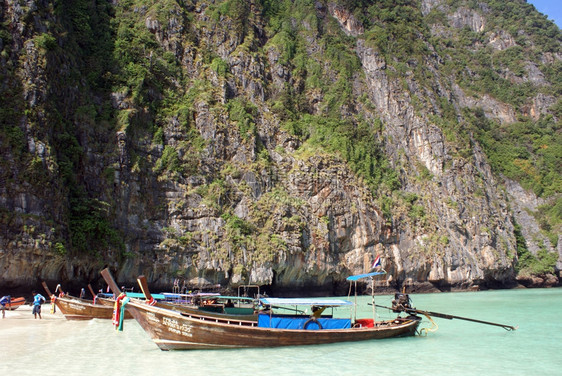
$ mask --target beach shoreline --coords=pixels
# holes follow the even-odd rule
[[[32,306],[28,304],[20,306],[15,310],[5,310],[5,318],[0,318],[0,331],[3,329],[11,328],[16,325],[28,325],[32,321],[43,321],[64,320],[65,318],[57,308],[57,312],[51,313],[51,303],[46,303],[42,304],[41,313],[42,319],[34,318],[32,311]]]

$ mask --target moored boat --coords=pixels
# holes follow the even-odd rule
[[[157,307],[182,312],[187,314],[202,315],[210,317],[214,317],[220,319],[234,319],[250,321],[257,321],[258,317],[257,313],[253,308],[247,307],[234,306],[230,307],[228,301],[233,301],[233,305],[237,305],[236,301],[250,301],[252,305],[254,300],[250,298],[238,299],[236,297],[216,296],[216,303],[212,303],[199,305],[191,305],[181,304],[165,301],[156,301],[153,305]],[[225,304],[220,300],[226,300]]]
[[[372,319],[358,320],[351,318],[322,317],[321,313],[328,307],[355,306],[351,301],[337,299],[285,301],[281,299],[261,299],[261,303],[267,307],[277,306],[285,304],[310,305],[314,313],[310,316],[304,315],[287,315],[275,314],[270,310],[259,315],[258,322],[235,319],[226,319],[207,316],[203,313],[193,314],[156,307],[131,298],[125,307],[154,341],[161,350],[214,349],[257,347],[269,347],[307,345],[360,341],[414,335],[421,320],[418,316],[412,315],[391,320],[376,322]],[[108,270],[104,268],[102,275],[115,294],[121,293]]]
[[[94,304],[91,300],[87,300],[67,295],[62,297],[55,297],[55,303],[66,319],[73,320],[87,320],[96,318],[99,319],[112,319],[114,310],[113,302],[109,302],[105,304],[101,302]],[[125,318],[129,319],[133,317],[126,314]]]
[[[137,280],[144,297],[149,304],[161,308],[178,311],[188,314],[201,315],[223,319],[235,319],[249,321],[258,321],[257,308],[255,304],[255,299],[247,297],[224,296],[214,293],[190,294],[189,300],[181,299],[187,303],[179,303],[175,300],[170,301],[158,299],[158,296],[170,296],[166,293],[158,294],[151,294],[149,290],[145,275],[140,275]],[[131,294],[127,293],[128,297],[132,298]]]
[[[61,294],[57,296],[51,293],[45,282],[42,282],[43,286],[48,294],[51,298],[51,304],[55,304],[62,314],[69,320],[79,320],[102,319],[112,319],[114,311],[114,301],[110,299],[97,298],[90,300],[72,296],[67,294]],[[125,316],[126,319],[131,319],[132,315],[128,312]]]
[[[215,318],[200,315],[188,314],[147,305],[133,300],[127,304],[127,309],[158,346],[162,350],[214,349],[256,347],[271,347],[322,344],[341,342],[349,342],[405,336],[413,336],[421,320],[420,317],[414,316],[385,321],[376,322],[368,320],[363,321],[367,325],[362,325],[350,319],[320,318],[316,326],[306,324],[312,319],[306,316],[270,315],[262,313],[258,322]],[[341,303],[332,302],[336,305]]]

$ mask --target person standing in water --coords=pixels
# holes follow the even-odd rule
[[[41,314],[41,304],[45,302],[46,300],[42,295],[33,291],[34,298],[33,305],[33,309],[32,313],[34,314],[35,319],[36,319],[38,314],[40,319],[42,319]]]

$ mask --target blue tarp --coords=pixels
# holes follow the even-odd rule
[[[307,316],[277,316],[275,315],[271,316],[267,314],[258,314],[258,326],[266,328],[287,329],[303,330],[305,323],[311,318]],[[334,329],[347,329],[351,327],[351,319],[335,318],[319,318],[318,321],[322,326],[323,330]],[[306,330],[317,330],[320,328],[314,323],[310,323]]]
[[[387,273],[384,271],[380,271],[382,272],[375,272],[358,275],[351,276],[347,277],[347,280],[350,281],[356,281],[361,279],[378,275],[382,275]]]

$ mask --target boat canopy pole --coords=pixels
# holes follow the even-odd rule
[[[357,303],[357,282],[358,280],[370,277],[372,284],[372,295],[373,315],[373,319],[376,320],[376,313],[374,301],[374,277],[378,275],[383,275],[387,272],[383,270],[381,271],[377,271],[359,275],[355,275],[347,277],[347,280],[351,282],[355,282],[355,306],[354,319],[356,319]],[[352,284],[350,282],[350,290],[349,295],[351,292],[351,288]]]
[[[353,316],[354,322],[356,322],[357,318],[357,281],[355,281],[355,300]]]
[[[376,321],[376,313],[375,298],[374,291],[375,285],[374,280],[374,276],[371,277],[372,289],[372,297],[373,315],[373,320]]]

